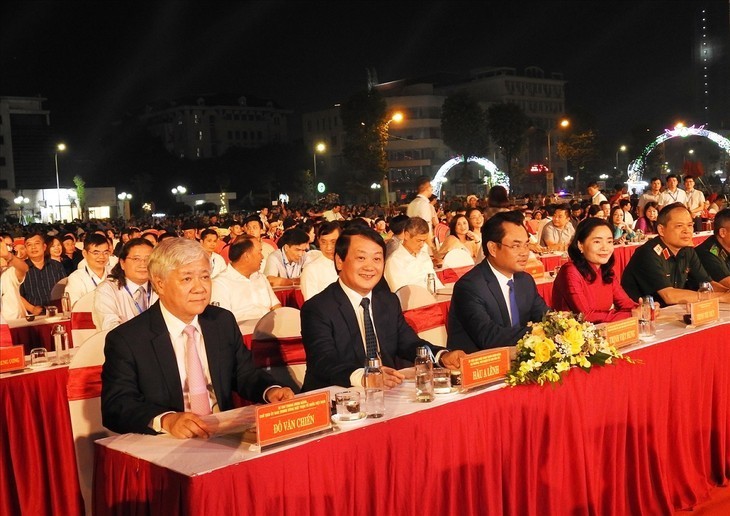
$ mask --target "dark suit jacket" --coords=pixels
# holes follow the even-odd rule
[[[302,338],[307,358],[307,369],[301,391],[306,391],[333,385],[350,386],[350,374],[365,366],[366,358],[364,346],[356,315],[351,303],[337,280],[304,304],[301,311]],[[404,319],[398,298],[386,288],[376,287],[372,293],[371,305],[374,324],[379,341],[382,365],[396,368],[396,357],[412,362],[415,358],[417,346],[428,346],[435,353],[443,348],[437,347],[418,337]]]
[[[111,331],[106,337],[105,362],[103,366],[101,403],[103,426],[118,433],[155,433],[148,425],[159,414],[169,411],[183,412],[184,408],[183,390],[172,344],[158,301],[146,311]],[[232,394],[234,390],[249,401],[262,402],[264,390],[276,382],[266,372],[256,369],[250,351],[245,348],[239,328],[231,312],[217,307],[208,306],[198,319],[204,340],[213,388],[221,411],[233,409]]]
[[[497,279],[486,260],[484,260],[461,278],[455,285],[449,312],[447,345],[449,349],[461,349],[468,353],[491,348],[514,345],[527,332],[526,323],[540,321],[549,308],[538,293],[534,280],[529,274],[522,272],[514,274],[516,300],[519,309],[521,326],[512,328],[508,308]]]

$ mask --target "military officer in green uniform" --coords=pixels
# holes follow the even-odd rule
[[[710,297],[718,297],[721,302],[730,302],[730,294],[725,286],[713,281],[701,263],[693,246],[693,218],[683,203],[674,203],[664,207],[660,212],[657,221],[658,236],[650,240],[636,250],[623,272],[621,285],[632,299],[637,300],[642,296],[651,295],[663,306],[698,301],[698,296],[695,286],[702,282],[711,282],[714,292]]]
[[[730,288],[730,208],[726,208],[717,213],[714,219],[714,235],[710,237],[701,244],[695,249],[700,261],[707,272],[715,282],[719,283],[726,288]]]

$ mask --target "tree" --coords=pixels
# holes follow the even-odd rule
[[[518,156],[526,140],[526,132],[530,125],[529,120],[521,108],[516,104],[510,102],[495,104],[489,107],[487,114],[490,135],[495,144],[499,146],[502,154],[507,164],[507,174],[513,191],[515,184],[512,171],[513,159]]]
[[[387,141],[387,125],[386,102],[377,90],[365,90],[354,94],[343,104],[341,112],[345,138],[343,151],[346,160],[352,169],[349,184],[357,187],[360,194],[373,182],[379,182],[387,173],[387,161],[385,153],[385,145]]]
[[[76,194],[78,202],[82,220],[87,220],[86,205],[85,182],[81,176],[77,175],[73,177],[73,182],[76,187]]]
[[[596,134],[591,130],[580,133],[574,133],[565,140],[558,142],[557,150],[558,156],[562,159],[568,160],[572,166],[575,179],[574,181],[575,191],[580,191],[579,182],[579,176],[580,172],[588,169],[598,160],[598,153],[596,143]]]
[[[476,100],[469,93],[461,91],[453,94],[446,98],[442,107],[441,123],[442,137],[445,144],[465,159],[472,156],[485,156],[488,150],[488,135],[486,119],[484,111]]]

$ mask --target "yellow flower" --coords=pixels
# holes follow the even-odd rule
[[[570,369],[570,365],[568,362],[564,361],[559,361],[561,362],[557,362],[555,369],[558,373],[561,373],[566,371]]]
[[[583,333],[581,329],[577,327],[571,327],[563,333],[563,338],[570,347],[570,351],[571,355],[575,355],[579,353],[584,343]]]
[[[552,352],[555,348],[553,341],[549,339],[546,339],[536,344],[534,348],[536,361],[542,362],[546,362],[550,359]]]

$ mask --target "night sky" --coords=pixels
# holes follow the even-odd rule
[[[0,95],[46,96],[54,133],[81,154],[93,146],[99,134],[124,111],[138,108],[148,101],[200,93],[239,93],[269,98],[298,113],[324,108],[365,87],[367,67],[375,68],[381,82],[445,71],[461,73],[484,66],[541,67],[548,73],[561,71],[567,81],[567,109],[580,107],[595,114],[602,137],[619,141],[636,123],[666,127],[690,111],[689,75],[692,53],[692,21],[702,1],[564,2],[376,2],[165,2],[4,2],[0,10]],[[727,0],[719,0],[716,11],[727,16]]]

